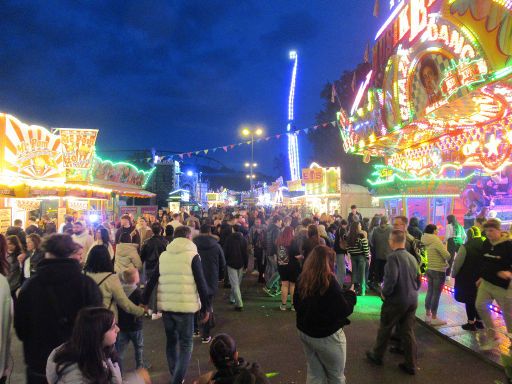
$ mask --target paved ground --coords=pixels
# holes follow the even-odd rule
[[[495,365],[501,366],[502,362],[500,358],[502,354],[508,354],[511,344],[510,340],[506,337],[506,329],[504,324],[502,315],[492,312],[493,317],[496,329],[500,332],[500,337],[501,343],[494,350],[488,351],[484,351],[480,348],[480,344],[485,343],[486,339],[484,330],[476,332],[464,331],[460,326],[467,322],[467,318],[464,304],[456,302],[453,296],[453,280],[446,285],[441,297],[438,316],[448,323],[440,327],[431,327],[433,331],[437,332],[449,340],[460,345],[464,349],[477,355]],[[424,282],[421,292],[423,293],[420,297],[420,304],[416,314],[419,320],[423,323],[425,314],[424,301],[427,286]],[[429,327],[427,324],[422,325]]]
[[[414,377],[406,375],[397,369],[397,364],[401,361],[399,356],[391,355],[386,357],[385,365],[381,367],[370,366],[364,359],[364,351],[371,347],[377,331],[381,300],[375,296],[360,297],[355,313],[351,318],[352,324],[345,328],[348,344],[346,374],[348,384],[389,383],[447,383],[458,379],[465,382],[483,384],[489,383],[496,384],[502,382],[503,375],[501,370],[487,363],[478,357],[454,345],[419,324],[416,331],[419,348],[419,373]],[[237,340],[240,354],[250,361],[258,361],[265,371],[276,375],[271,379],[271,383],[305,383],[305,358],[295,329],[295,315],[292,311],[283,312],[278,309],[279,301],[265,296],[253,277],[249,276],[244,283],[245,312],[241,313],[235,312],[227,302],[227,290],[221,289],[216,302],[217,326],[213,333],[227,332]],[[152,364],[151,375],[155,384],[168,383],[169,378],[165,357],[165,339],[162,322],[147,320],[145,324],[146,357]],[[200,344],[200,339],[196,339],[186,382],[190,383],[192,379],[212,368],[208,362],[208,345]],[[13,344],[14,372],[11,378],[11,383],[24,383],[21,349],[20,343],[16,339]],[[126,357],[131,358],[133,352],[129,351]],[[127,365],[134,365],[130,360]]]

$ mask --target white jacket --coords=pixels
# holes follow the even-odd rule
[[[63,346],[61,345],[52,351],[47,361],[46,374],[47,379],[50,384],[87,384],[92,383],[84,377],[77,363],[71,364],[62,371],[60,377],[57,373],[57,367],[54,359],[56,352]],[[144,384],[144,380],[135,373],[127,374],[123,380],[120,369],[118,364],[112,362],[110,358],[103,363],[110,370],[112,377],[109,382],[109,384]]]
[[[116,273],[121,274],[125,270],[133,267],[134,268],[140,270],[142,267],[142,262],[139,255],[138,250],[138,244],[134,243],[120,243],[116,245],[115,258],[115,263],[114,267]]]
[[[73,241],[78,244],[82,246],[84,250],[84,254],[88,254],[88,253],[90,249],[93,245],[94,241],[93,237],[86,231],[88,230],[84,230],[80,235],[74,234],[72,236]]]
[[[160,276],[158,281],[157,296],[157,306],[158,310],[185,313],[195,313],[201,308],[201,304],[194,278],[192,270],[192,260],[198,253],[196,245],[190,240],[186,238],[176,238],[167,246],[166,250],[160,255],[159,262],[159,270]]]

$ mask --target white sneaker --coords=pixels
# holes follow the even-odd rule
[[[446,325],[447,323],[447,322],[438,318],[434,319],[432,319],[430,323],[433,326],[439,326]]]
[[[425,323],[430,324],[432,320],[432,316],[430,315],[425,315]]]
[[[483,344],[480,345],[480,349],[484,351],[487,351],[492,350],[500,345],[500,340],[498,339],[491,339],[493,340],[489,340]]]

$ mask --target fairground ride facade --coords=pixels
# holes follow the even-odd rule
[[[489,210],[504,221],[512,220],[512,128],[512,0],[391,0],[390,5],[390,16],[376,34],[373,55],[372,69],[361,84],[350,114],[342,111],[337,115],[345,152],[362,156],[367,163],[372,157],[383,158],[383,164],[378,165],[368,181],[376,196],[383,201],[389,215],[416,216],[425,223],[446,224],[446,215],[453,213],[460,218],[469,207],[475,205],[477,210]]]

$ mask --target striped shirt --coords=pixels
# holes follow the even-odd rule
[[[360,256],[364,257],[369,258],[369,249],[368,240],[365,238],[361,238],[357,240],[357,242],[352,246],[348,245],[347,251],[350,255],[352,257],[356,257]]]

